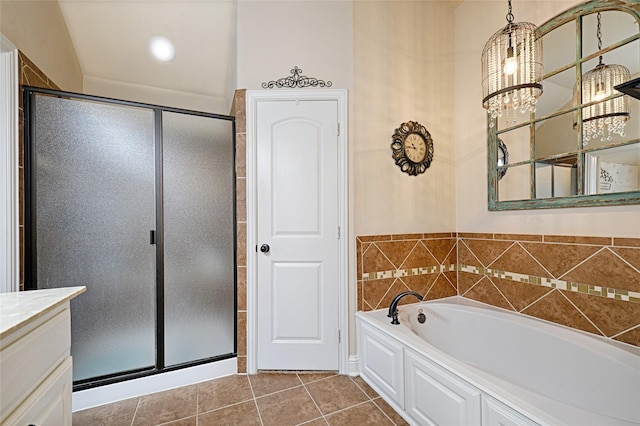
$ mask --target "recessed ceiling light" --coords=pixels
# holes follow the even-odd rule
[[[152,38],[149,43],[149,47],[154,57],[161,61],[166,62],[172,62],[175,58],[175,49],[172,43],[166,38],[157,36]]]

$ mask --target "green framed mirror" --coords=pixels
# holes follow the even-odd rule
[[[488,116],[488,206],[490,211],[634,204],[640,204],[640,100],[629,90],[600,90],[600,83],[592,87],[593,75],[605,65],[624,67],[628,72],[617,85],[620,89],[640,84],[640,4],[635,0],[594,0],[572,8],[546,22],[537,29],[537,35],[542,38],[544,49],[543,93],[538,100],[535,112],[517,115],[515,120]],[[614,113],[607,107],[614,104],[621,112]],[[508,163],[504,162],[504,153],[508,149]]]

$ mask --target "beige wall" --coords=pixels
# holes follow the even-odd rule
[[[640,206],[601,207],[503,212],[488,212],[487,207],[487,170],[486,113],[481,104],[482,95],[481,82],[481,53],[485,43],[493,33],[505,25],[506,3],[502,2],[468,0],[457,8],[455,14],[455,84],[456,198],[456,231],[461,232],[488,232],[635,237],[640,237]],[[573,0],[561,1],[515,1],[512,6],[516,21],[528,21],[539,25],[555,15],[579,3]]]
[[[200,94],[129,83],[89,76],[84,76],[84,93],[93,95],[153,104],[206,112],[220,114],[229,114],[229,106],[226,98],[219,98]]]
[[[26,55],[53,81],[63,90],[75,92],[83,92],[83,80],[82,71],[77,58],[63,18],[60,11],[57,1],[11,1],[1,0],[0,5],[0,32],[6,37],[21,51]]]
[[[354,91],[350,101],[354,104],[353,127],[354,131],[349,143],[353,146],[354,213],[354,232],[358,235],[446,232],[455,231],[455,183],[454,179],[455,157],[454,120],[454,15],[453,8],[447,2],[383,1],[355,1],[354,6]],[[426,127],[434,141],[434,160],[424,174],[414,177],[402,172],[391,157],[391,137],[400,124],[409,120],[417,121]]]
[[[291,75],[290,70],[297,66],[302,69],[304,75],[333,82],[332,88],[348,89],[352,87],[353,62],[352,53],[352,5],[350,1],[320,1],[295,2],[287,1],[238,1],[237,44],[237,83],[239,88],[260,89],[262,83]]]

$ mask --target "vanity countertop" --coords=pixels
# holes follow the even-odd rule
[[[26,325],[40,317],[60,305],[67,302],[85,291],[87,287],[81,286],[76,287],[72,287],[5,293],[0,294],[0,339],[5,337],[17,329]]]

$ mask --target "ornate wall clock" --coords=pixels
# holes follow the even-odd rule
[[[412,176],[416,176],[425,172],[430,165],[433,158],[433,142],[430,134],[425,127],[417,122],[409,121],[401,124],[394,132],[391,145],[392,155],[396,165],[404,172]]]

